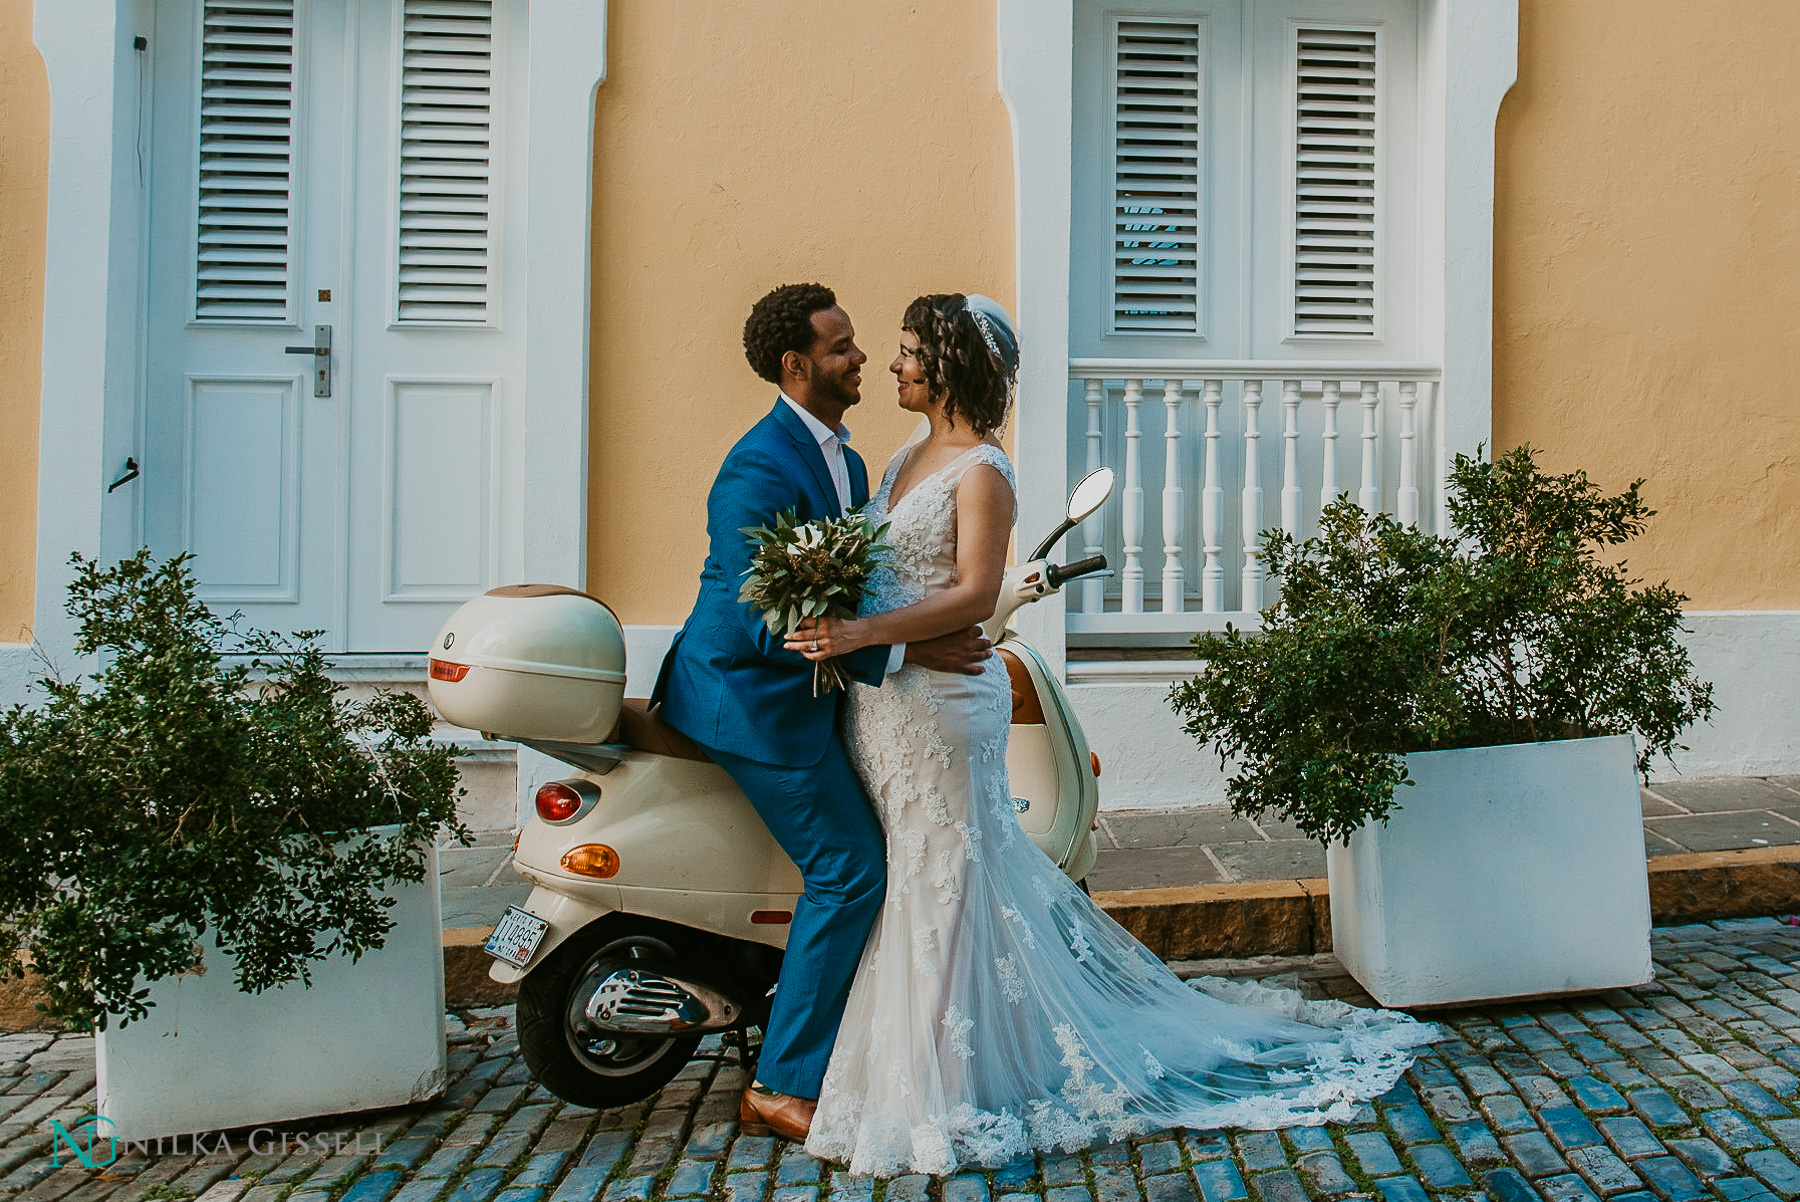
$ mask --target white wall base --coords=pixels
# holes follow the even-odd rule
[[[1692,633],[1685,638],[1699,677],[1713,682],[1717,711],[1711,722],[1691,729],[1682,740],[1690,749],[1676,754],[1674,770],[1665,762],[1652,766],[1652,779],[1668,780],[1687,777],[1800,774],[1800,611],[1695,611],[1686,616]]]
[[[1718,710],[1711,722],[1691,729],[1683,739],[1690,749],[1652,765],[1652,780],[1720,776],[1800,774],[1800,611],[1703,611],[1686,615],[1691,633],[1685,638],[1700,678],[1712,681]],[[1225,776],[1216,757],[1183,732],[1165,696],[1181,665],[1169,665],[1073,663],[1070,693],[1091,745],[1102,761],[1101,804],[1103,810],[1158,808],[1225,804]]]
[[[232,967],[215,948],[208,948],[208,972],[161,980],[150,988],[154,1005],[146,1019],[99,1033],[96,1039],[97,1111],[116,1125],[110,1133],[121,1140],[237,1128],[406,1104],[435,1096],[445,1086],[444,986],[437,856],[433,847],[422,882],[396,890],[395,925],[384,946],[355,962],[336,956],[313,966],[311,989],[296,983],[255,995],[240,993],[232,979]]]

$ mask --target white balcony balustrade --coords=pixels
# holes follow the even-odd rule
[[[1070,364],[1070,478],[1110,465],[1121,480],[1116,500],[1084,523],[1077,536],[1084,556],[1105,552],[1116,572],[1111,579],[1086,580],[1069,598],[1068,633],[1071,647],[1176,643],[1197,631],[1255,624],[1255,614],[1272,598],[1258,554],[1262,532],[1275,526],[1300,539],[1315,533],[1321,508],[1342,494],[1351,496],[1367,511],[1383,510],[1406,522],[1443,530],[1440,368],[1415,363],[1075,359]],[[1161,430],[1162,454],[1145,450],[1145,437]]]

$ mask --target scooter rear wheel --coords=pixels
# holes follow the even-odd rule
[[[701,1036],[607,1035],[592,1037],[576,1030],[569,1017],[575,991],[599,964],[617,961],[620,967],[654,968],[673,959],[665,927],[628,916],[612,916],[589,925],[558,948],[521,982],[516,1012],[520,1047],[527,1065],[539,1083],[566,1102],[601,1109],[635,1103],[655,1093],[681,1070],[697,1048]]]

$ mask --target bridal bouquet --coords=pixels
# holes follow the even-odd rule
[[[780,512],[769,527],[741,527],[752,547],[752,560],[738,599],[758,607],[770,631],[791,635],[805,619],[825,617],[854,618],[881,554],[888,549],[883,540],[889,525],[876,526],[867,515],[855,508],[841,518],[821,518],[798,524],[794,510]],[[814,695],[847,686],[849,678],[830,658],[814,665]]]

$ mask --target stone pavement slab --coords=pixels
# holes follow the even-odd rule
[[[1078,1154],[1046,1156],[939,1180],[916,1176],[881,1183],[853,1177],[780,1140],[739,1136],[734,1115],[744,1076],[713,1040],[662,1094],[631,1107],[598,1112],[560,1102],[528,1079],[508,1008],[462,1011],[449,1017],[451,1086],[443,1098],[413,1107],[211,1135],[202,1140],[129,1147],[105,1168],[85,1169],[51,1141],[48,1115],[84,1115],[93,1104],[92,1039],[39,1033],[0,1036],[0,1196],[54,1202],[693,1202],[1288,1202],[1368,1198],[1391,1202],[1670,1202],[1800,1198],[1800,931],[1764,918],[1656,930],[1657,980],[1637,990],[1431,1014],[1445,1032],[1392,1091],[1345,1123],[1275,1132],[1163,1132]],[[1178,973],[1287,978],[1311,995],[1368,1001],[1330,955],[1181,963]]]

